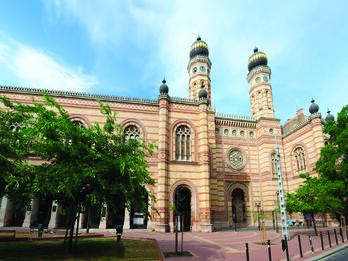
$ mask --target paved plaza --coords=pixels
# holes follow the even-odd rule
[[[223,231],[219,232],[206,233],[196,232],[184,232],[184,246],[182,250],[191,252],[194,257],[186,257],[168,258],[164,260],[179,260],[233,260],[237,261],[241,260],[246,261],[245,243],[249,243],[249,249],[250,261],[256,260],[258,261],[269,260],[268,253],[268,247],[259,244],[260,240],[260,233],[257,231]],[[330,230],[332,248],[329,247],[329,243],[327,235],[327,229],[318,230],[323,232],[324,252],[321,248],[320,236],[311,236],[314,252],[312,253],[308,235],[313,234],[313,230],[292,230],[291,233],[292,238],[289,242],[289,252],[290,260],[304,260],[319,256],[324,253],[332,250],[338,247],[346,246],[348,247],[346,235],[344,232],[344,244],[338,232],[338,246],[336,242],[333,229]],[[127,237],[146,238],[152,238],[157,240],[162,256],[164,252],[174,252],[175,233],[169,233],[150,232],[143,230],[128,230],[124,232],[123,236]],[[272,260],[286,260],[286,252],[282,251],[281,240],[281,233],[276,233],[274,230],[267,232],[267,237],[271,242],[271,250]],[[303,258],[300,257],[298,238],[298,234],[301,234],[301,238]],[[179,238],[178,249],[180,250],[180,234]]]

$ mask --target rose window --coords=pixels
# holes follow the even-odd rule
[[[230,151],[229,156],[229,161],[233,169],[239,170],[243,168],[245,164],[245,158],[241,151],[237,149],[234,149]]]

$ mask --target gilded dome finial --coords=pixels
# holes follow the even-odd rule
[[[254,68],[261,65],[266,66],[267,66],[268,61],[267,57],[265,53],[259,51],[257,47],[255,47],[254,50],[254,52],[250,57],[248,61],[248,68],[249,72]]]

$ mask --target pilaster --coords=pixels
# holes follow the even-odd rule
[[[209,154],[208,126],[208,102],[206,99],[202,99],[199,106],[200,118],[199,122],[198,135],[199,159],[198,161],[200,166],[201,176],[201,188],[199,191],[199,214],[201,230],[203,232],[212,232],[213,229],[212,224],[211,216],[210,187],[210,177]]]
[[[158,146],[158,173],[157,196],[157,207],[159,214],[155,214],[156,226],[156,231],[167,232],[169,231],[169,200],[168,167],[169,153],[168,122],[169,100],[169,96],[165,94],[160,94],[159,99],[159,123]]]

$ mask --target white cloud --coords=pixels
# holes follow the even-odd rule
[[[303,86],[303,79],[311,77],[303,68],[316,47],[321,41],[311,41],[320,35],[322,26],[317,26],[314,32],[312,27],[323,19],[323,26],[328,23],[324,16],[317,16],[324,1],[296,1],[285,2],[273,1],[261,3],[254,1],[217,1],[205,0],[147,1],[89,1],[63,0],[57,0],[53,2],[44,2],[55,18],[70,22],[76,22],[85,29],[96,49],[106,53],[112,50],[114,56],[109,59],[133,60],[143,64],[141,69],[130,71],[129,75],[137,74],[137,78],[145,80],[140,84],[145,85],[159,75],[165,75],[172,96],[188,97],[188,78],[186,67],[189,59],[188,51],[198,34],[207,42],[210,48],[210,57],[213,64],[212,75],[213,100],[219,111],[237,113],[250,113],[247,81],[247,61],[255,45],[269,56],[269,65],[275,73],[272,77],[272,83],[279,83],[273,87],[278,90],[277,97],[274,97],[277,112],[291,116],[298,108],[285,107],[286,98],[295,95],[299,98],[299,94],[294,93],[301,89],[301,96],[306,96],[305,89],[310,94],[317,86]],[[151,53],[151,59],[141,60],[141,52]],[[296,75],[296,81],[289,81],[292,75]],[[334,6],[329,5],[328,9],[336,10]],[[277,104],[282,104],[281,110],[277,109]],[[161,78],[154,83],[159,85]],[[132,95],[139,95],[138,91]],[[300,107],[306,107],[306,103]]]
[[[22,86],[26,86],[34,88],[58,90],[64,90],[80,92],[85,92],[98,83],[97,78],[83,73],[82,67],[80,67],[73,69],[58,63],[55,59],[41,51],[24,45],[12,40],[7,39],[7,43],[0,43],[0,62],[15,76],[16,80],[6,79],[7,81],[18,82]],[[1,36],[0,41],[3,41]]]

